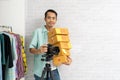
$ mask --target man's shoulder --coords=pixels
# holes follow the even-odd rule
[[[38,32],[42,30],[41,28],[37,28],[36,30],[35,28],[35,32]]]
[[[37,32],[41,32],[43,28],[43,26],[42,26],[38,28],[34,31]]]

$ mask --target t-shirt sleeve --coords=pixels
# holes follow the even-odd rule
[[[29,48],[37,48],[37,35],[38,37],[37,31],[34,31],[32,37],[31,44],[30,42]]]

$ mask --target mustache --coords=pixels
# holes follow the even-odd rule
[[[55,22],[49,22],[50,24],[52,24],[50,23],[55,24]]]

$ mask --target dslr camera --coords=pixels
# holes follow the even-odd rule
[[[54,46],[51,44],[47,44],[48,51],[47,51],[45,55],[44,55],[41,57],[45,57],[47,58],[41,61],[49,61],[53,59],[51,58],[55,55],[58,55],[60,51],[60,50],[58,46]]]

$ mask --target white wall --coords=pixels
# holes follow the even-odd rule
[[[0,0],[0,25],[11,26],[12,26],[13,33],[14,32],[20,34],[24,36],[25,34],[25,1],[23,0]]]
[[[3,25],[6,26],[11,26],[12,28],[12,32],[22,35],[24,38],[25,34],[25,1],[23,0],[0,0],[0,25],[3,26]],[[24,78],[20,79],[23,80],[24,80]]]
[[[26,49],[28,50],[28,46],[30,42],[32,33],[35,29],[43,24],[44,24],[44,13],[47,9],[51,8],[56,10],[58,13],[58,19],[57,26],[62,27],[66,27],[69,29],[72,46],[71,52],[71,56],[73,60],[72,64],[69,66],[62,65],[59,69],[61,76],[61,80],[120,80],[120,29],[120,22],[119,24],[120,18],[120,1],[118,0],[51,0],[27,0],[26,5],[26,35],[25,33],[26,39]],[[30,55],[28,51],[28,60],[29,68],[28,75],[26,76],[26,80],[33,80],[32,75],[33,74],[31,69],[33,68],[33,55]]]

